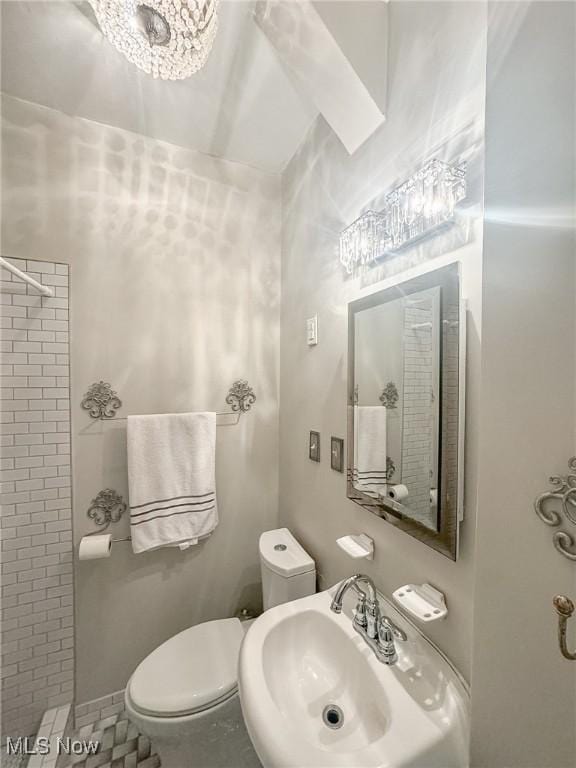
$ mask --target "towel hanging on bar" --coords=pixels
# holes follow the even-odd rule
[[[137,553],[168,546],[184,548],[197,543],[199,538],[212,532],[218,523],[215,472],[216,415],[212,411],[198,413],[129,416],[127,433],[129,498],[131,521],[132,549]]]

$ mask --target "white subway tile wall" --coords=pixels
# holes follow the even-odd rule
[[[404,383],[402,465],[402,481],[410,490],[409,503],[410,517],[435,530],[437,514],[430,507],[430,497],[433,445],[433,398],[439,395],[433,391],[434,383],[432,331],[433,314],[431,300],[414,305],[405,306],[404,323]]]
[[[73,700],[74,654],[69,371],[69,322],[68,265],[19,259],[8,259],[16,266],[44,284],[54,287],[54,297],[45,297],[6,270],[1,270],[0,319],[0,389],[1,439],[0,492],[1,635],[2,641],[2,736],[32,735],[37,731],[45,711]]]
[[[445,489],[442,495],[444,502],[450,506],[456,511],[458,500],[458,449],[459,387],[459,306],[454,304],[450,304],[445,307],[445,322],[442,329],[443,347],[442,373],[443,377],[442,424],[442,432],[449,437],[443,442],[442,454],[442,474],[441,487]],[[450,521],[448,528],[450,535],[458,525],[457,514],[446,514],[445,519]]]

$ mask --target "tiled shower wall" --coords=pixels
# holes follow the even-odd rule
[[[433,388],[432,310],[430,301],[420,301],[419,305],[406,305],[404,316],[404,392],[402,462],[402,481],[410,490],[409,503],[411,517],[434,529],[436,522],[430,506],[431,471],[432,465],[431,460],[433,448],[432,434],[433,430],[432,416],[434,395]]]
[[[69,361],[68,265],[15,259],[11,262],[45,284],[54,287],[55,297],[46,297],[2,269],[1,316],[1,372],[2,460],[0,468],[1,496],[1,544],[2,736],[30,735],[36,731],[45,709],[73,700],[73,601]]]

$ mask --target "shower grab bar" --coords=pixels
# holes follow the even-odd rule
[[[23,271],[13,265],[4,258],[0,256],[0,266],[13,274],[18,278],[30,285],[40,292],[41,295],[48,297],[53,297],[55,293],[53,289],[40,283]]]
[[[561,595],[556,595],[552,601],[558,615],[558,639],[561,652],[564,657],[569,660],[576,660],[576,652],[570,652],[567,646],[566,637],[567,623],[569,618],[573,615],[575,608],[574,603],[567,596]]]

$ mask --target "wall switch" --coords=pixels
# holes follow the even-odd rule
[[[317,314],[311,318],[307,319],[306,323],[307,337],[307,344],[310,346],[316,345],[318,342],[318,323]]]

